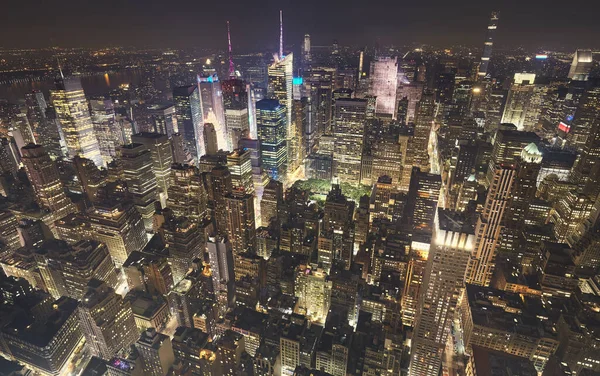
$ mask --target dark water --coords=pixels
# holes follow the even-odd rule
[[[140,81],[141,77],[141,72],[134,70],[130,70],[121,72],[108,74],[101,74],[85,76],[81,76],[82,85],[87,96],[98,96],[106,94],[111,90],[116,88],[120,85],[126,83],[137,85]],[[53,79],[46,79],[48,80],[37,81],[15,82],[8,85],[0,85],[0,99],[5,99],[15,103],[24,100],[25,94],[33,90],[41,90],[47,98],[49,90],[55,88]]]

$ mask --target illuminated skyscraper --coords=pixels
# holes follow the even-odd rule
[[[404,219],[408,225],[412,227],[413,231],[427,234],[431,234],[434,222],[441,186],[441,176],[420,171],[417,167],[413,167],[412,172],[406,206]]]
[[[78,308],[78,314],[82,331],[86,339],[86,344],[92,355],[109,360],[120,351],[128,348],[137,340],[139,331],[136,324],[130,302],[125,300],[104,282],[94,279],[88,283],[86,292]]]
[[[577,50],[574,54],[572,63],[567,77],[575,81],[587,81],[591,70],[593,66],[593,60],[592,51],[588,50]]]
[[[428,148],[430,136],[434,121],[435,113],[435,96],[433,92],[424,92],[420,100],[416,106],[415,115],[414,136],[409,142],[407,156],[407,164],[420,168],[424,172],[430,171],[430,158],[428,152]]]
[[[50,90],[50,100],[56,111],[57,118],[60,124],[63,136],[66,144],[68,157],[72,158],[77,155],[84,157],[93,161],[99,167],[105,166],[101,155],[98,141],[94,132],[93,124],[91,119],[85,94],[79,78],[69,78],[58,81],[56,90]]]
[[[262,166],[269,176],[273,179],[285,182],[287,174],[287,159],[288,155],[287,151],[286,132],[286,107],[281,104],[278,100],[272,99],[264,99],[256,103],[258,134],[260,142],[262,161]]]
[[[370,74],[371,84],[370,94],[376,97],[376,114],[381,115],[388,116],[392,118],[396,118],[396,107],[397,103],[396,99],[398,83],[398,63],[396,57],[377,57],[371,64],[371,70]]]
[[[59,173],[55,163],[50,158],[48,154],[41,145],[30,144],[22,148],[22,161],[25,166],[28,178],[31,183],[36,196],[36,200],[41,207],[51,209],[56,220],[76,211],[76,209],[65,193],[64,187],[60,179]]]
[[[250,129],[248,107],[248,93],[246,90],[246,84],[241,80],[236,78],[232,78],[222,82],[223,94],[223,100],[225,112],[225,116],[227,135],[227,145],[225,150],[232,150],[236,148],[240,139],[248,136]]]
[[[335,139],[333,156],[334,160],[334,177],[340,182],[355,184],[359,184],[360,180],[364,130],[366,125],[367,103],[367,99],[339,99],[335,101],[333,133]]]
[[[285,139],[287,143],[293,137],[295,137],[295,130],[293,129],[292,116],[293,84],[293,54],[291,53],[285,56],[280,56],[273,64],[268,67],[268,97],[279,101],[280,105],[285,109]],[[290,160],[294,156],[290,155],[290,151],[286,148],[286,160]]]
[[[475,228],[476,240],[466,279],[467,283],[485,286],[489,286],[493,273],[505,216],[512,191],[516,173],[516,169],[515,165],[497,163],[493,161],[493,178],[487,196],[483,211],[479,217]]]
[[[168,189],[170,185],[170,177],[171,167],[173,160],[171,140],[164,134],[152,133],[139,133],[132,136],[132,142],[144,145],[151,153],[152,169],[156,179],[160,201],[163,208],[165,206],[168,194]]]
[[[203,257],[205,245],[198,224],[185,217],[180,217],[168,216],[160,230],[163,239],[169,250],[170,262],[174,284],[179,283],[187,274],[191,268],[194,260]]]
[[[124,177],[129,193],[133,196],[133,200],[137,210],[142,216],[144,223],[147,232],[152,232],[153,226],[153,217],[156,209],[155,204],[158,197],[158,190],[156,177],[153,171],[152,154],[143,144],[132,143],[121,147],[121,162],[123,166]]]
[[[478,76],[482,78],[488,74],[488,68],[490,59],[492,55],[493,41],[495,33],[498,23],[499,16],[499,12],[493,11],[491,15],[489,24],[487,28],[486,39],[481,59],[481,63],[479,69]]]
[[[170,139],[174,133],[180,132],[178,120],[179,114],[175,105],[171,103],[163,103],[161,104],[153,104],[148,106],[148,111],[152,121],[151,128],[151,132],[167,135]],[[174,92],[185,97],[185,89],[176,88]],[[180,98],[175,98],[179,105]],[[184,94],[180,92],[184,90]],[[178,95],[173,96],[177,97]]]
[[[212,169],[208,177],[209,195],[210,200],[212,200],[212,214],[217,234],[224,236],[227,234],[228,227],[227,196],[232,193],[232,181],[230,171],[224,166],[217,166]]]
[[[120,145],[119,141],[121,137],[121,131],[117,131],[115,121],[114,105],[111,99],[94,99],[90,100],[91,117],[95,134],[99,144],[100,152],[105,163],[109,163],[116,155],[116,151]]]
[[[135,344],[142,360],[143,374],[149,376],[166,376],[169,372],[169,370],[175,361],[175,357],[170,337],[166,335],[159,333],[153,328],[150,328],[143,332]]]
[[[283,184],[276,180],[270,180],[268,184],[265,187],[260,204],[261,208],[262,227],[268,227],[271,220],[276,220],[278,216],[279,209],[283,203]]]
[[[302,62],[306,70],[310,64],[312,59],[311,54],[311,38],[309,34],[305,34],[302,46]]]
[[[252,195],[246,194],[238,194],[234,193],[226,196],[227,228],[228,238],[231,244],[233,253],[236,255],[246,252],[254,253],[256,249],[256,229],[254,207],[254,199]]]
[[[540,87],[534,84],[535,78],[535,74],[521,73],[516,73],[514,77],[514,82],[509,91],[506,102],[501,123],[507,123],[514,124],[518,130],[522,130],[531,131],[537,123],[541,110],[540,105],[541,96]]]
[[[201,93],[203,116],[204,121],[213,124],[217,135],[218,144],[217,149],[226,149],[226,128],[223,95],[221,83],[216,73],[204,75],[198,77]]]
[[[147,243],[147,239],[141,214],[136,209],[131,203],[127,202],[121,203],[115,201],[113,202],[107,202],[97,203],[88,213],[89,222],[91,226],[93,238],[107,245],[108,250],[116,266],[120,267],[131,253],[135,251],[141,251]]]
[[[471,254],[474,248],[475,238],[472,218],[467,217],[470,213],[450,211],[439,209],[436,214],[431,247],[428,258],[418,305],[412,343],[409,376],[438,376],[446,343],[464,287],[465,275]]]
[[[176,103],[176,107],[178,130],[183,136],[187,150],[191,154],[194,161],[198,162],[201,156],[205,154],[203,138],[203,112],[201,98],[198,85],[191,85],[175,88],[173,92],[173,98]]]
[[[61,155],[60,136],[58,128],[55,121],[51,121],[47,118],[46,111],[49,109],[43,93],[37,90],[26,94],[25,98],[27,107],[27,116],[34,132],[34,135],[39,144],[45,147],[45,148],[51,156],[55,158]]]
[[[171,209],[176,216],[185,216],[197,222],[203,220],[208,217],[208,210],[207,206],[208,198],[204,183],[198,169],[193,166],[176,164],[172,166],[171,175],[171,183],[168,192],[167,206]]]

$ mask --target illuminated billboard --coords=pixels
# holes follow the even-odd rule
[[[568,133],[570,130],[571,126],[563,122],[560,122],[558,128],[560,130],[566,133]]]

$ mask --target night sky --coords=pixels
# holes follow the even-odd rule
[[[545,47],[571,51],[578,47],[600,48],[600,0],[572,0],[566,1],[544,0],[498,1],[476,0],[385,0],[292,0],[276,1],[220,0],[216,1],[200,0],[76,0],[56,1],[6,0],[0,13],[0,47],[103,47],[107,46],[224,48],[226,44],[225,20],[230,20],[234,50],[241,51],[276,48],[278,34],[278,10],[283,8],[286,45],[297,44],[305,33],[311,33],[313,45],[330,45],[334,38],[342,45],[358,45],[424,43],[440,46],[459,44],[478,46],[483,44],[488,17],[491,10],[500,10],[501,14],[496,44],[500,48],[523,46],[530,49]]]

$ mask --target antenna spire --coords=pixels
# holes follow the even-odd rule
[[[231,43],[230,30],[229,21],[227,21],[228,44],[229,60],[229,77],[231,78],[235,78],[235,67],[232,58],[232,47]]]
[[[64,76],[63,74],[61,65],[59,57],[57,55],[56,60],[57,58],[57,63],[60,74],[62,79],[64,80]]]
[[[280,10],[280,28],[279,47],[279,59],[283,59],[283,27],[282,14],[282,10]]]

